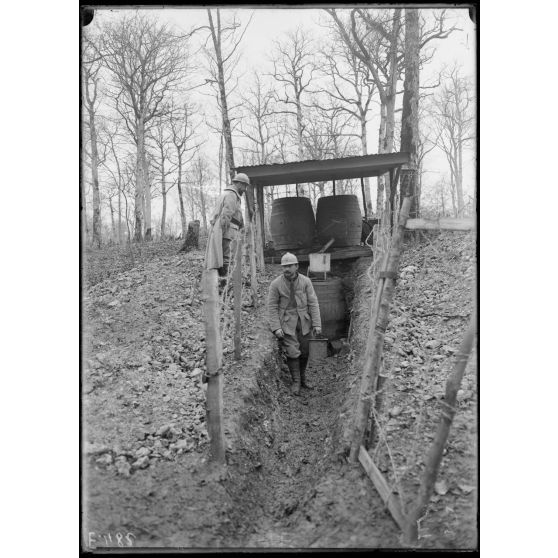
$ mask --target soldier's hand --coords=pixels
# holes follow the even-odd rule
[[[318,336],[321,335],[322,332],[321,327],[315,327],[314,326],[313,331],[314,336]]]
[[[275,336],[280,339],[284,338],[284,333],[282,329],[280,328],[276,330],[275,329],[274,334]]]

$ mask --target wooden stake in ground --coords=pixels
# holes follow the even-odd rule
[[[422,476],[421,485],[415,503],[407,516],[404,534],[404,543],[413,545],[418,539],[418,521],[424,515],[433,490],[451,425],[455,414],[457,393],[460,387],[464,372],[471,352],[476,331],[476,312],[473,312],[469,325],[459,349],[453,370],[447,381],[442,413],[436,434],[425,461],[425,468]]]
[[[241,356],[241,309],[242,287],[242,235],[239,235],[234,247],[235,252],[235,265],[233,273],[234,314],[234,321],[235,325],[234,336],[234,356],[236,360],[240,360]]]
[[[204,301],[203,310],[205,326],[206,350],[206,373],[208,377],[208,386],[206,400],[206,412],[208,433],[210,441],[210,461],[219,464],[225,464],[225,444],[222,413],[223,401],[222,393],[223,389],[222,364],[222,342],[219,324],[219,301],[216,269],[204,270],[202,281],[204,286]]]
[[[412,199],[407,195],[401,208],[398,226],[394,231],[385,271],[381,272],[379,286],[378,284],[379,302],[377,316],[369,332],[359,397],[355,414],[353,435],[350,452],[349,461],[353,463],[357,463],[360,447],[363,443],[367,424],[375,394],[374,390],[382,356],[385,333],[388,325],[389,312],[395,289],[395,280],[399,264],[401,247],[405,225]]]
[[[246,226],[247,248],[249,257],[250,269],[250,282],[252,298],[255,307],[257,304],[257,281],[256,258],[255,233],[255,201],[254,186],[249,185],[246,190],[246,198],[245,196],[246,207],[245,216]]]

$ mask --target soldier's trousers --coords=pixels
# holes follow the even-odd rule
[[[307,334],[303,336],[302,331],[301,322],[299,318],[297,323],[296,330],[294,335],[285,333],[284,338],[279,340],[281,348],[284,350],[288,358],[297,358],[302,356],[307,358],[309,353],[309,341],[311,338],[311,331]]]

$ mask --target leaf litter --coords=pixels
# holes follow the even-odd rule
[[[339,264],[336,270],[354,290],[352,336],[340,352],[327,358],[323,368],[309,370],[309,379],[317,388],[297,399],[290,396],[288,376],[277,354],[275,341],[266,330],[263,308],[269,280],[280,272],[279,266],[268,266],[258,285],[258,308],[251,306],[248,289],[244,290],[242,350],[241,362],[232,359],[232,306],[225,307],[225,430],[228,452],[228,475],[212,476],[207,464],[208,437],[205,422],[205,385],[200,381],[206,364],[200,286],[203,252],[180,254],[166,246],[126,269],[105,258],[108,270],[96,272],[85,295],[83,307],[83,430],[87,503],[84,524],[92,530],[129,529],[143,546],[398,547],[400,535],[363,470],[348,466],[344,454],[358,388],[371,290],[366,275],[370,260],[361,260],[355,265]],[[444,234],[406,245],[385,345],[384,374],[388,377],[385,401],[378,417],[383,439],[373,457],[408,505],[416,493],[424,452],[437,425],[445,381],[471,309],[471,286],[474,279],[474,239],[468,234]],[[438,548],[469,548],[475,545],[476,467],[476,369],[468,366],[436,492],[421,526],[420,546]]]

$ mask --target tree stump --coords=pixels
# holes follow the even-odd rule
[[[199,249],[199,242],[200,220],[194,220],[189,223],[186,237],[184,242],[179,252],[189,252],[193,248]]]

